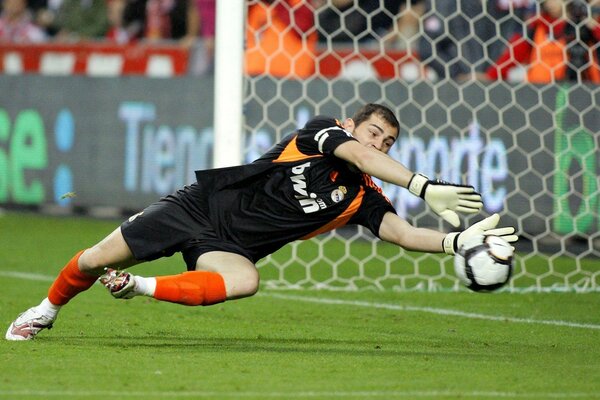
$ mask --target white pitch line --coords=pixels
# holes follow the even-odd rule
[[[540,320],[536,319],[499,316],[466,312],[458,310],[428,307],[411,306],[383,303],[335,299],[330,299],[319,297],[313,297],[275,293],[263,293],[260,295],[287,300],[302,301],[306,302],[335,305],[340,305],[361,307],[414,312],[421,312],[440,315],[453,316],[475,319],[532,324],[537,324],[559,326],[600,330],[600,325],[596,324],[581,323],[557,320]]]
[[[428,307],[409,306],[385,303],[380,303],[361,301],[346,300],[285,294],[269,292],[261,292],[258,296],[263,296],[288,300],[325,304],[361,307],[413,312],[421,312],[439,315],[453,316],[460,317],[493,321],[497,321],[558,326],[587,329],[600,330],[600,325],[596,324],[582,323],[558,320],[542,320],[527,318],[508,317],[466,312],[458,310]],[[55,278],[50,276],[40,274],[11,271],[0,271],[0,276],[4,276],[22,279],[48,282],[52,282]]]
[[[50,276],[40,274],[12,271],[0,271],[0,276],[4,276],[13,278],[17,278],[27,280],[50,282],[54,281],[55,278]]]
[[[89,397],[122,398],[132,397],[139,398],[265,398],[279,398],[283,399],[296,398],[404,398],[410,399],[415,398],[518,398],[561,399],[589,399],[600,398],[600,393],[544,392],[511,392],[489,391],[473,391],[467,392],[451,391],[318,391],[284,392],[229,392],[207,391],[155,391],[114,391],[36,390],[0,390],[0,396],[15,396],[62,397],[60,398],[73,397],[80,398]]]

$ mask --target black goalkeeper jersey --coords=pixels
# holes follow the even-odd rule
[[[343,129],[337,120],[326,117],[316,117],[308,122],[305,127],[284,139],[264,155],[250,164],[235,167],[196,171],[197,184],[204,195],[203,208],[217,235],[221,240],[238,245],[255,261],[275,251],[291,241],[309,238],[347,224],[358,224],[366,227],[377,236],[384,213],[396,211],[370,177],[333,155],[334,149],[341,144],[354,139],[351,134]]]

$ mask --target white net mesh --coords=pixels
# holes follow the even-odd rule
[[[466,226],[493,212],[500,212],[503,224],[516,226],[521,236],[515,274],[508,289],[515,291],[573,290],[596,291],[600,282],[600,262],[598,152],[600,135],[598,45],[600,29],[596,4],[579,1],[548,0],[541,2],[522,0],[455,1],[308,1],[248,1],[245,107],[246,159],[253,159],[315,114],[325,114],[341,118],[349,116],[365,102],[382,102],[396,111],[401,123],[401,136],[391,155],[415,171],[437,178],[474,185],[484,195],[485,209],[481,215],[464,219]],[[453,275],[451,257],[407,252],[374,239],[362,228],[345,228],[305,242],[293,243],[259,264],[265,285],[283,288],[430,290],[455,290],[460,287]],[[447,229],[420,201],[403,189],[382,185],[400,215],[415,225]]]

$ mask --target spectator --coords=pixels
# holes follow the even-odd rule
[[[141,40],[144,36],[144,28],[146,20],[146,12],[147,0],[127,0],[123,12],[123,24],[129,36],[130,40]]]
[[[541,4],[539,16],[531,21],[525,35],[516,35],[511,39],[509,48],[500,56],[495,65],[489,68],[487,74],[490,79],[507,78],[509,70],[518,64],[525,64],[527,69],[526,80],[533,83],[543,84],[566,80],[575,81],[589,81],[600,84],[600,71],[597,54],[597,44],[600,39],[600,23],[588,14],[590,7],[584,0],[573,0],[569,2],[562,0],[547,0]]]
[[[28,8],[32,15],[33,22],[41,28],[46,34],[48,38],[49,38],[57,34],[58,30],[55,21],[56,14],[63,0],[28,0]]]
[[[489,65],[489,58],[486,58],[487,52],[487,45],[495,36],[495,24],[488,15],[484,14],[482,1],[468,0],[451,1],[443,0],[426,0],[426,11],[423,22],[423,31],[419,43],[419,51],[422,62],[437,74],[439,79],[450,78],[461,80],[484,77],[485,71]]]
[[[527,19],[531,16],[532,12],[535,7],[535,0],[487,0],[487,11],[495,23],[494,37],[488,49],[490,60],[496,60],[505,50],[509,39],[517,35],[522,35],[524,31]]]
[[[252,75],[269,74],[279,77],[289,77],[304,78],[313,74],[315,67],[315,54],[317,39],[317,33],[314,27],[314,9],[310,2],[298,0],[266,0],[262,1],[252,1],[248,8],[248,19],[246,35],[247,48],[245,56],[247,73]]]
[[[108,0],[107,5],[108,19],[110,27],[107,33],[107,38],[118,43],[130,43],[143,38],[143,29],[145,22],[145,16],[146,0]]]
[[[190,58],[189,74],[197,75],[201,75],[212,70],[214,66],[215,21],[216,13],[216,0],[195,0],[198,13],[199,25],[199,36],[200,40],[194,48]]]
[[[404,49],[412,49],[417,47],[418,38],[419,34],[419,30],[420,20],[425,11],[425,0],[410,0],[401,6],[396,22],[397,35],[393,40],[393,47]]]
[[[56,24],[59,29],[57,36],[57,40],[75,41],[85,39],[101,38],[106,35],[108,28],[107,9],[106,0],[63,0],[56,16]]]
[[[44,32],[32,22],[32,18],[27,6],[26,0],[4,0],[2,3],[2,12],[0,16],[0,41],[4,42],[19,43],[36,43],[46,41],[46,36]]]
[[[146,11],[145,38],[152,42],[163,40],[177,40],[183,47],[190,48],[194,45],[197,39],[199,24],[199,16],[196,0],[147,0]]]
[[[124,9],[126,4],[125,0],[107,0],[107,17],[109,24],[109,28],[106,37],[110,40],[119,44],[127,44],[131,39],[125,27],[123,18],[124,14]]]
[[[405,0],[384,0],[383,2],[370,0],[333,0],[329,1],[320,0],[315,4],[318,10],[317,14],[319,41],[325,43],[353,43],[379,42],[387,38],[393,28],[397,18],[405,4]]]
[[[211,42],[210,48],[214,48],[215,27],[216,5],[216,0],[196,0],[196,6],[198,11],[199,19],[199,36],[206,42]]]

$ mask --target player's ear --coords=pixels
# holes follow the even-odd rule
[[[343,128],[351,133],[353,133],[353,132],[355,128],[355,124],[352,118],[347,118],[343,121],[342,126]]]

